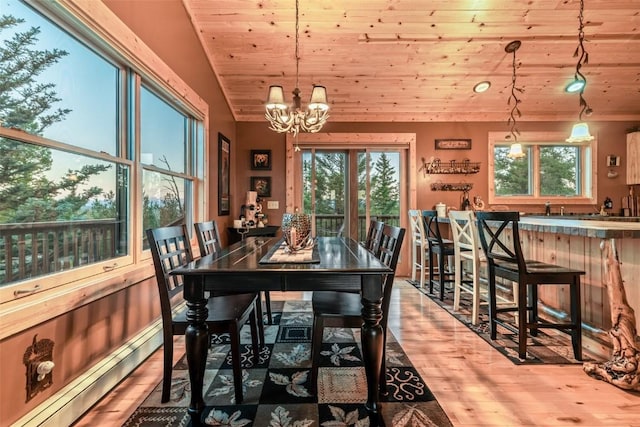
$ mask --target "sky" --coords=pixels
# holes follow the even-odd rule
[[[41,31],[37,36],[37,42],[29,49],[36,50],[61,50],[68,53],[35,77],[37,83],[54,83],[57,97],[63,100],[53,104],[52,109],[71,109],[64,119],[46,128],[42,137],[114,156],[118,156],[119,84],[122,74],[117,66],[94,53],[91,49],[61,30],[19,0],[0,0],[0,14],[21,18],[26,21],[0,33],[0,47],[17,33],[22,33],[36,26]],[[143,90],[142,101],[145,113],[142,117],[141,132],[144,143],[141,151],[151,152],[154,164],[160,167],[167,167],[158,160],[166,156],[172,171],[184,172],[184,116],[154,96],[148,96],[150,92]],[[52,150],[54,162],[52,170],[46,173],[51,180],[57,180],[66,174],[68,169],[76,169],[85,164],[92,164],[100,162],[89,157]],[[100,186],[106,191],[115,189],[115,176],[113,168],[91,183]]]

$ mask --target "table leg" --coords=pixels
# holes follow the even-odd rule
[[[369,411],[374,425],[380,425],[375,421],[381,418],[379,404],[379,394],[380,374],[383,354],[384,336],[384,332],[380,324],[382,317],[382,276],[367,276],[363,277],[362,300],[362,314],[364,322],[362,328],[361,335],[363,354],[363,360],[367,378],[368,394],[366,405],[367,410]]]
[[[191,425],[195,427],[202,425],[201,418],[204,407],[203,392],[203,383],[207,356],[209,345],[209,336],[206,321],[208,314],[207,302],[201,287],[195,286],[189,286],[189,283],[185,283],[185,296],[187,308],[187,319],[189,323],[185,333],[185,343],[191,389],[191,399],[188,412],[191,417]]]

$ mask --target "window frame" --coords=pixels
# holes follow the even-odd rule
[[[564,205],[576,205],[597,204],[597,136],[592,141],[578,144],[570,144],[565,141],[567,135],[561,132],[521,132],[517,141],[523,145],[523,152],[532,149],[534,153],[533,161],[529,167],[532,178],[533,195],[497,196],[495,192],[495,169],[494,150],[497,145],[509,145],[514,142],[506,138],[504,132],[488,132],[488,203],[498,205],[510,204],[533,205],[544,204],[546,201],[560,203]],[[580,165],[584,165],[580,169],[582,193],[574,197],[562,196],[546,196],[540,195],[540,180],[539,147],[547,145],[575,145],[580,147]]]
[[[1,136],[72,152],[126,165],[130,168],[131,184],[129,188],[128,247],[127,255],[116,259],[118,265],[114,265],[114,259],[87,265],[63,272],[39,277],[0,288],[0,339],[4,338],[121,290],[154,275],[150,251],[142,249],[142,224],[141,179],[143,166],[140,162],[139,113],[139,89],[142,82],[150,89],[159,94],[175,108],[189,116],[191,125],[185,127],[191,138],[192,143],[187,154],[192,168],[188,178],[193,181],[186,196],[192,205],[186,209],[192,221],[200,221],[207,209],[208,184],[206,180],[208,165],[209,108],[207,103],[151,50],[143,44],[130,45],[136,37],[103,2],[78,2],[74,0],[59,0],[55,2],[36,2],[25,0],[26,4],[45,16],[66,32],[121,69],[121,77],[118,81],[120,127],[117,132],[120,137],[120,149],[116,156],[100,153],[25,133],[18,130],[0,127]],[[196,159],[204,164],[195,164]]]
[[[130,249],[127,254],[62,271],[35,277],[21,281],[0,286],[0,306],[17,298],[33,296],[41,292],[64,286],[86,278],[133,264],[135,261],[131,239],[131,233],[128,231],[127,246]],[[128,167],[132,176],[134,163],[126,158],[113,156],[105,153],[100,153],[51,140],[15,129],[9,129],[0,126],[0,137],[5,137],[31,144],[71,153],[84,155],[96,159],[123,165]],[[127,202],[131,211],[132,196],[130,190]]]

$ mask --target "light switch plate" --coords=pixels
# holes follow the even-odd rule
[[[279,209],[279,201],[267,201],[267,209]]]

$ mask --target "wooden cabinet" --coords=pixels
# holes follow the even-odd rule
[[[640,184],[640,131],[638,131],[627,134],[627,155],[626,162],[627,168],[626,181],[627,185]]]

